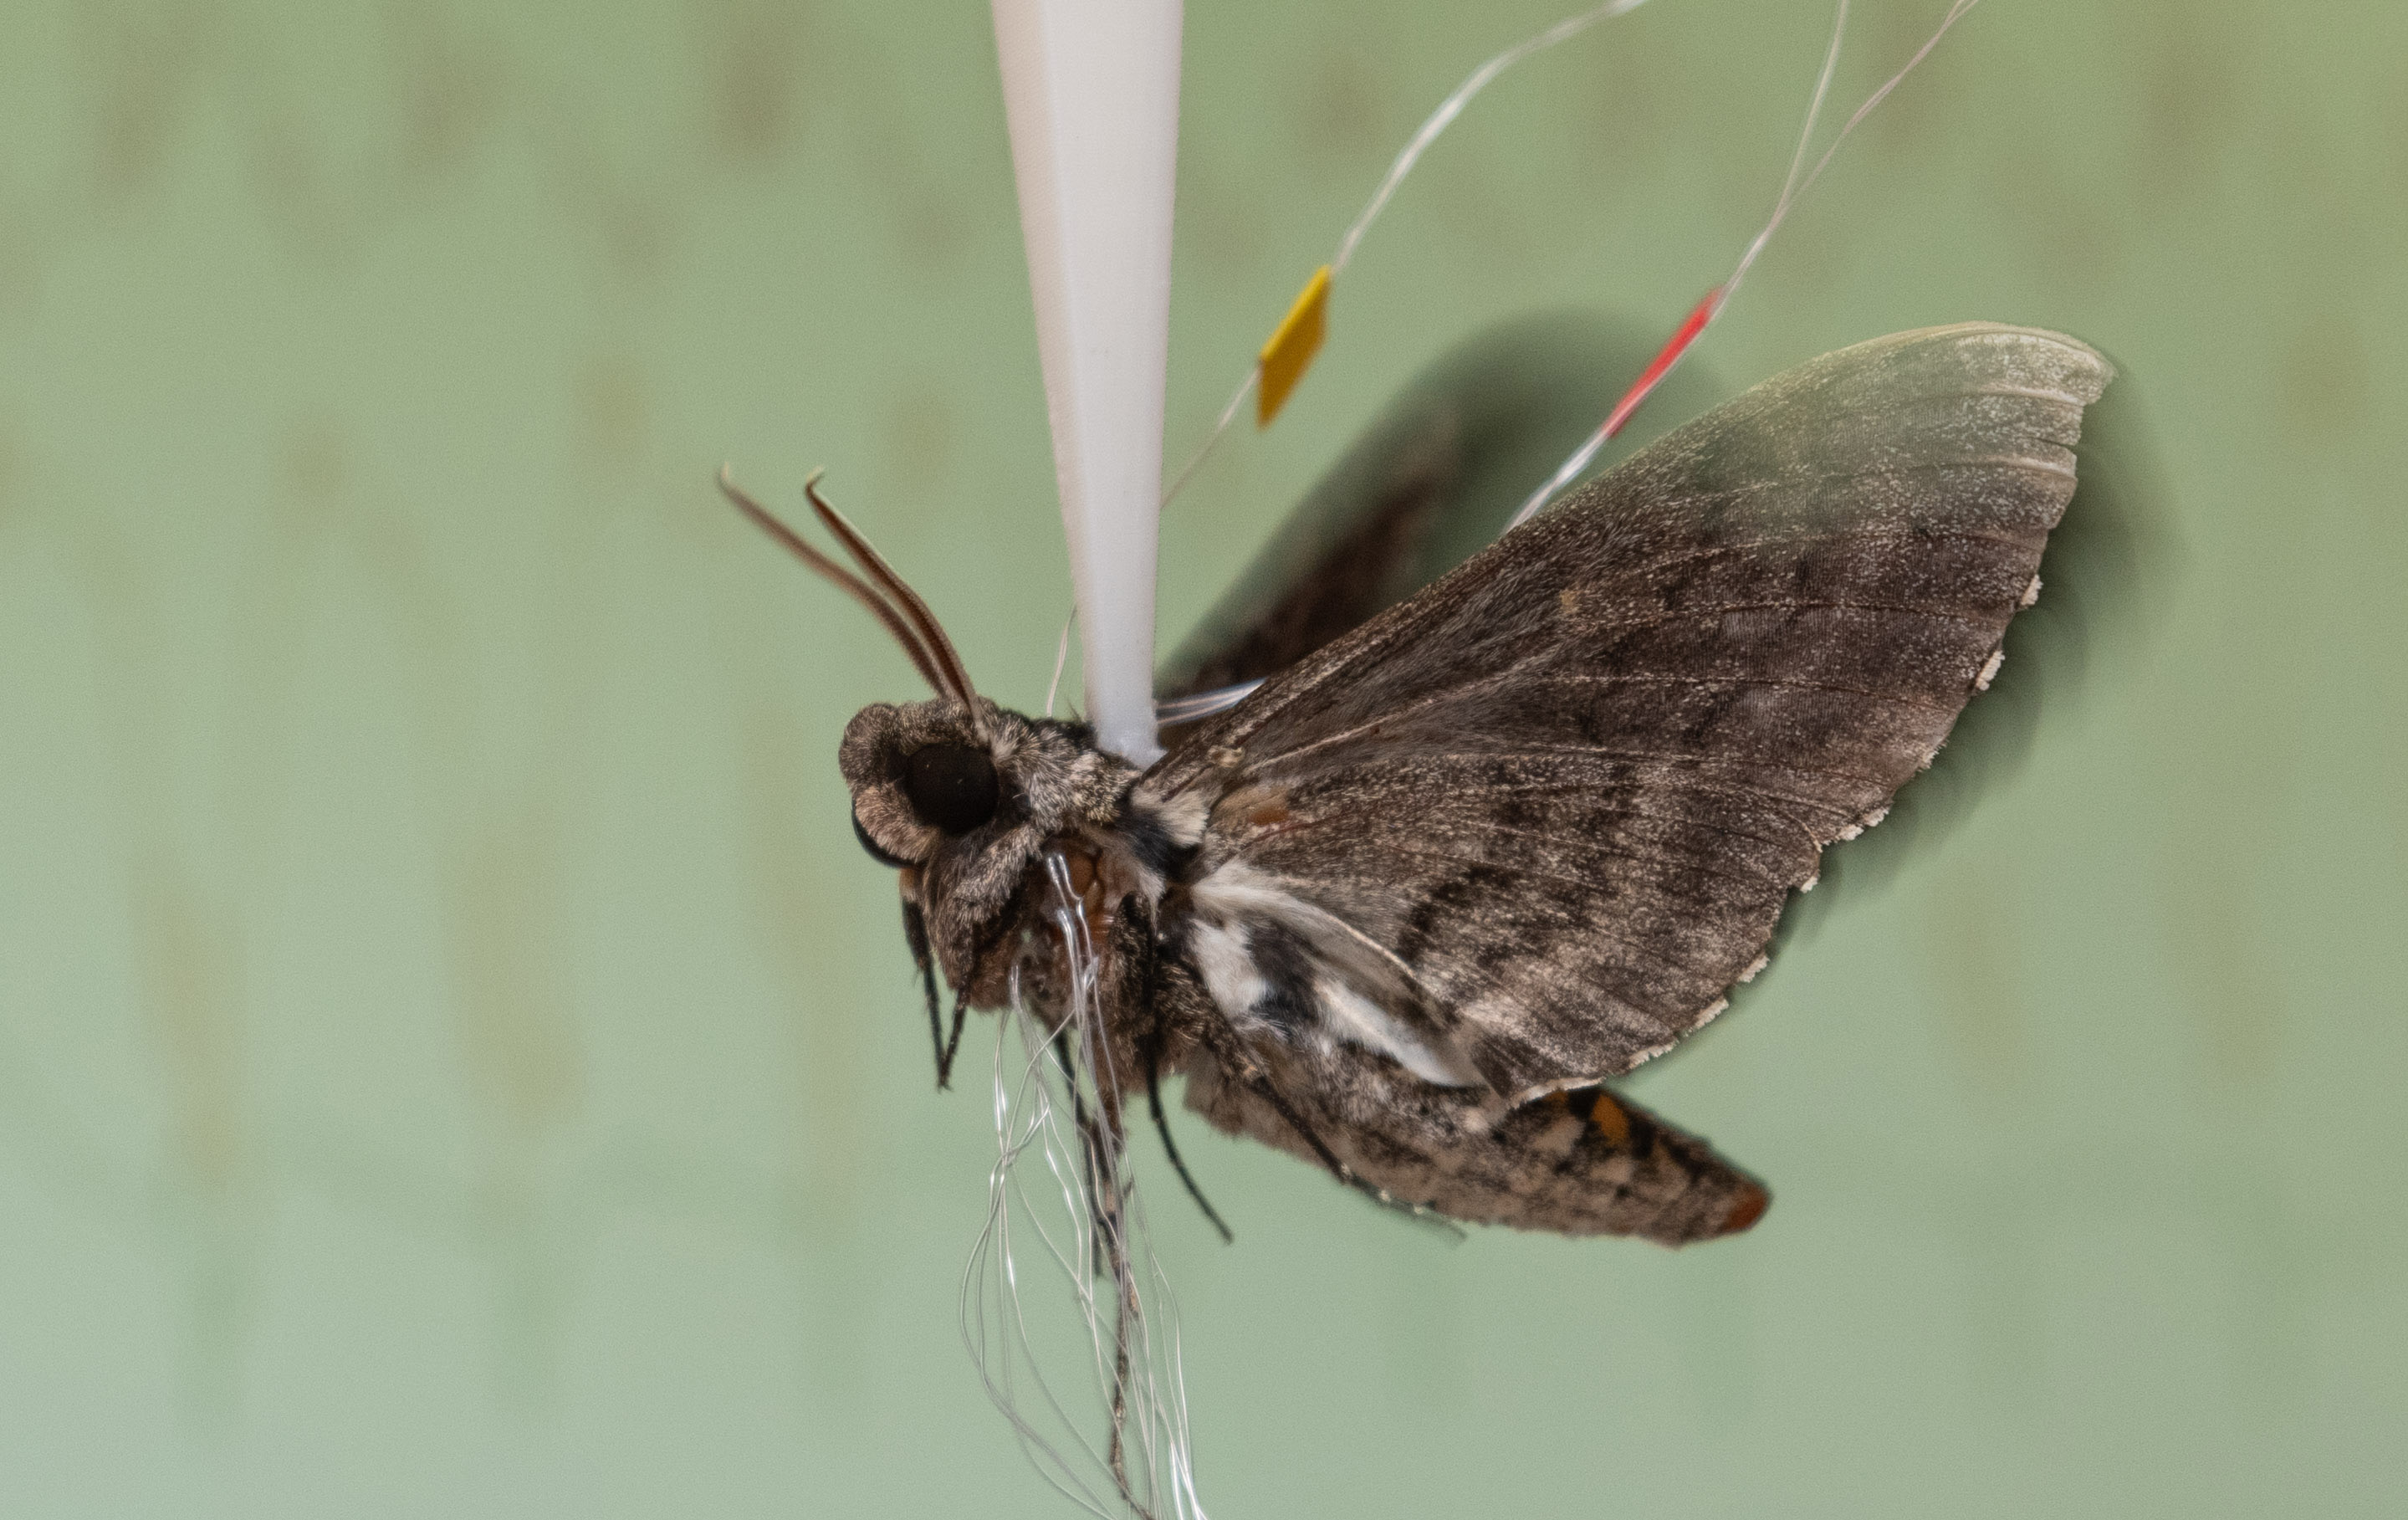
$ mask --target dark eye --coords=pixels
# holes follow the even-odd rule
[[[951,835],[963,835],[992,819],[998,803],[998,782],[992,762],[983,751],[965,745],[939,743],[921,747],[906,758],[903,790],[920,820]]]
[[[863,826],[856,814],[853,818],[853,825],[857,840],[865,851],[877,862],[891,868],[905,868],[913,863],[893,855],[880,847]]]

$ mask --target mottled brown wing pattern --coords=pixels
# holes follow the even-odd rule
[[[1322,477],[1225,595],[1162,665],[1156,691],[1166,698],[1276,675],[1325,644],[1437,580],[1497,538],[1531,488],[1579,444],[1660,345],[1660,334],[1589,313],[1556,310],[1507,323],[1453,347],[1406,385],[1360,439]],[[1701,412],[1717,395],[1713,379],[1697,366],[1684,366],[1656,399],[1656,416]],[[1620,457],[1650,436],[1644,423],[1614,443],[1602,464]]]
[[[1156,767],[1148,789],[1217,803],[1198,877],[1237,868],[1346,924],[1411,970],[1418,1006],[1390,1010],[1510,1098],[1623,1073],[1701,1025],[1760,958],[1789,891],[1813,882],[1821,848],[1878,819],[1893,794],[1930,759],[1997,657],[2006,624],[2033,591],[2042,548],[2071,496],[2081,414],[2109,376],[2100,356],[2070,337],[1991,323],[1899,333],[1811,361],[1681,428],[1404,604],[1354,629],[1198,731]]]

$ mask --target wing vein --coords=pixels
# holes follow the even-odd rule
[[[1577,683],[1753,687],[1781,690],[1812,691],[1859,696],[1875,701],[1952,714],[1958,710],[1958,705],[1834,683],[1738,676],[1721,677],[1697,677],[1660,673],[1602,674],[1574,671],[1539,677],[1532,685]]]
[[[1755,835],[1696,819],[1662,814],[1636,809],[1603,808],[1594,810],[1591,816],[1608,816],[1641,819],[1652,822],[1696,827],[1734,839],[1744,839],[1776,849],[1783,848],[1784,841]],[[1546,841],[1563,837],[1546,832],[1491,824],[1476,819],[1459,820],[1482,831],[1505,837]],[[1790,883],[1783,881],[1773,872],[1758,870],[1757,874],[1765,883],[1785,891]],[[1614,853],[1607,851],[1600,853],[1610,856]]]
[[[1508,685],[1554,652],[1544,650],[1479,680],[1450,684],[1428,693],[1409,705],[1383,712],[1364,722],[1254,760],[1249,768],[1259,771],[1403,722],[1419,713]],[[1837,601],[1736,602],[1711,608],[1686,609],[1656,619],[1592,624],[1584,632],[1657,627],[1684,619],[1769,609],[1856,610],[1887,612],[1987,628],[1992,620],[1900,604]],[[1955,709],[1855,688],[1752,680],[1743,677],[1693,678],[1698,684],[1749,684],[1828,690],[1949,711]],[[1638,681],[1652,678],[1637,674],[1569,672],[1539,678],[1534,684],[1573,680]]]
[[[1797,532],[1742,539],[1730,539],[1678,551],[1615,569],[1612,574],[1617,580],[1642,577],[1687,563],[1742,552],[1758,551],[1812,541],[1820,544],[1898,542],[1931,543],[1944,540],[1986,543],[2022,550],[2033,547],[2028,538],[2013,534],[1983,532],[1970,529],[1885,529],[1841,533],[1819,533],[1808,526]]]

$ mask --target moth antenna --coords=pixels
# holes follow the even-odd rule
[[[816,471],[806,480],[806,494],[823,523],[838,538],[872,581],[882,587],[912,622],[940,669],[950,678],[950,685],[939,688],[963,704],[977,722],[973,686],[954,647],[925,603],[853,526],[821,495],[816,484],[821,473]]]
[[[719,477],[721,490],[737,508],[811,569],[838,586],[873,613],[905,651],[923,678],[941,695],[953,695],[936,663],[908,620],[869,584],[810,545],[792,529],[734,483],[729,469],[724,466]]]

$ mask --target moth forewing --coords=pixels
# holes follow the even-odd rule
[[[1293,509],[1251,562],[1161,667],[1156,690],[1175,698],[1279,674],[1331,639],[1434,581],[1498,537],[1531,487],[1582,442],[1657,347],[1657,335],[1583,311],[1550,311],[1503,324],[1454,346],[1409,382]],[[1694,363],[1677,373],[1650,409],[1657,416],[1695,414],[1717,397],[1716,386]],[[1614,447],[1635,444],[1648,432],[1644,423]]]
[[[1189,902],[1211,903],[1217,877],[1285,895],[1212,941],[1221,965],[1196,968],[1208,1005],[1254,1044],[1254,1068],[1285,1071],[1315,1099],[1373,1092],[1378,1101],[1324,1106],[1318,1142],[1367,1177],[1410,1190],[1426,1167],[1462,1178],[1478,1137],[1509,1133],[1498,1114],[1623,1073],[1702,1025],[1760,960],[1787,896],[1813,882],[1822,848],[1876,822],[1898,789],[1929,760],[1992,664],[2071,492],[2081,414],[2108,379],[2104,361],[2072,338],[1990,323],[1898,334],[1800,366],[1671,434],[1412,598],[1355,627],[1197,731],[1147,779],[1165,796],[1237,797],[1277,797],[1275,824],[1210,839]],[[1299,968],[1285,930],[1306,912],[1329,916],[1394,956],[1480,1081],[1476,1090],[1430,1083],[1379,1040],[1351,1037],[1326,959]],[[1455,1188],[1449,1212],[1583,1233],[1606,1215],[1542,1200],[1499,1162],[1484,1191]],[[1225,1071],[1198,1085],[1209,1115],[1284,1145],[1300,1118]]]

